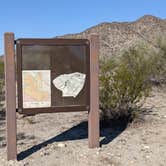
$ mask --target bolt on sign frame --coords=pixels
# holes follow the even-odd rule
[[[98,64],[99,46],[99,41],[97,35],[91,35],[90,40],[84,39],[20,39],[14,40],[14,33],[4,33],[5,55],[5,72],[6,94],[7,139],[7,159],[12,160],[17,158],[16,124],[16,109],[20,113],[31,115],[42,113],[69,112],[84,111],[88,111],[88,137],[89,147],[92,148],[99,147],[99,109],[98,74],[99,68]],[[79,95],[75,98],[71,97],[63,98],[61,93],[50,83],[50,106],[30,107],[24,106],[24,100],[23,73],[29,71],[49,71],[51,83],[55,77],[61,74],[75,72],[82,72],[86,75],[85,84]],[[16,83],[17,85],[17,98],[18,108],[16,108]],[[15,45],[16,47],[16,56],[15,53]]]

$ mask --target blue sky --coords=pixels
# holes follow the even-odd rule
[[[102,22],[125,21],[132,21],[146,14],[154,15],[162,18],[166,18],[166,0],[0,0],[0,54],[4,53],[3,52],[3,36],[4,32],[14,32],[16,37],[17,38],[26,37],[33,38],[38,37],[43,38],[47,38],[68,33],[75,33],[80,32],[91,26],[95,25]]]

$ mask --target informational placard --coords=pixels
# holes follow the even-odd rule
[[[73,98],[77,97],[81,90],[82,90],[85,83],[85,81],[86,75],[82,73],[74,72],[76,73],[67,74],[63,74],[59,76],[53,80],[53,84],[54,84],[56,88],[62,91],[62,96],[65,97],[75,97]]]
[[[23,107],[25,108],[46,107],[50,107],[51,105],[51,95],[50,74],[50,70],[23,70],[22,72],[22,76],[23,94]]]

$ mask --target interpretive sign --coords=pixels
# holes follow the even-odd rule
[[[88,111],[89,148],[99,147],[99,116],[98,109],[99,111],[98,78],[98,51],[99,53],[98,44],[98,37],[95,35],[91,35],[90,40],[86,39],[58,39],[60,38],[52,39],[20,39],[14,40],[14,33],[5,33],[5,49],[6,93],[7,128],[7,145],[8,159],[15,159],[17,154],[16,147],[16,109],[17,109],[19,113],[30,115],[34,115],[40,113],[67,112],[80,111]],[[16,87],[17,87],[17,98],[18,108],[16,108]],[[16,57],[14,57],[15,47],[16,44]]]

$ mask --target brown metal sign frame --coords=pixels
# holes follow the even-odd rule
[[[16,81],[18,88],[18,108],[19,112],[27,114],[47,113],[60,112],[83,111],[88,111],[88,136],[89,148],[94,148],[99,147],[99,82],[98,78],[99,68],[98,62],[99,48],[99,39],[97,35],[91,35],[90,40],[82,39],[22,39],[14,40],[14,33],[4,33],[5,63],[5,80],[6,90],[5,94],[6,100],[6,107],[7,141],[7,160],[13,160],[17,159],[17,147],[16,134],[17,136],[16,127]],[[23,109],[22,90],[22,76],[21,70],[22,72],[21,49],[21,45],[34,45],[32,44],[49,45],[82,45],[82,44],[87,46],[86,53],[87,73],[88,78],[87,83],[88,83],[87,90],[89,96],[86,100],[86,105],[70,106],[60,107],[38,108],[29,108]],[[15,54],[15,44],[16,46],[16,57]],[[17,67],[17,73],[16,70],[16,65]]]
[[[90,105],[90,52],[89,41],[85,39],[20,39],[16,40],[16,55],[17,61],[17,83],[18,91],[18,109],[19,113],[27,114],[31,115],[39,113],[45,113],[64,112],[74,112],[85,111],[89,111]],[[23,108],[23,98],[22,91],[23,93],[22,86],[22,46],[34,46],[32,45],[43,46],[86,46],[86,91],[87,95],[86,101],[86,105],[58,106],[45,107],[35,108]]]

